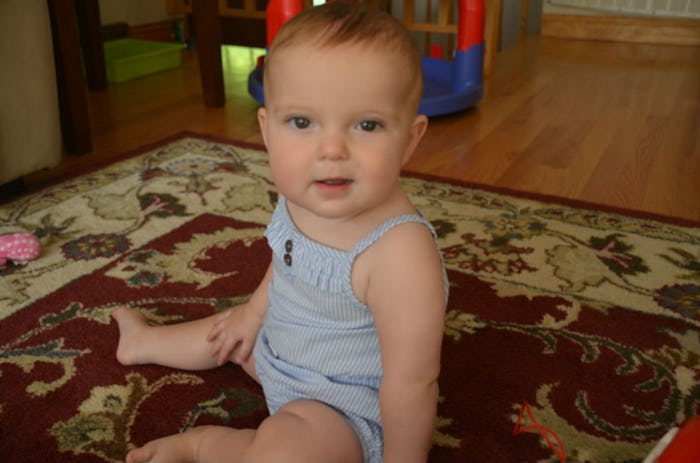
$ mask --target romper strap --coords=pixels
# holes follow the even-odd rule
[[[406,223],[412,222],[424,224],[430,231],[433,236],[436,247],[439,249],[437,233],[431,223],[419,212],[416,214],[409,214],[397,216],[389,219],[369,234],[352,248],[348,253],[350,257],[347,262],[351,266],[357,256],[365,250],[390,230],[399,225]],[[442,253],[439,253],[442,264],[442,269],[443,287],[446,300],[449,296],[449,283]],[[351,272],[350,268],[347,272]],[[348,278],[348,285],[350,284]],[[352,291],[351,287],[349,290]]]
[[[393,217],[389,219],[371,232],[366,236],[351,249],[347,252],[350,256],[350,262],[354,261],[357,256],[373,244],[390,230],[399,225],[412,222],[419,223],[426,225],[431,232],[434,238],[436,238],[436,233],[431,223],[418,213],[419,214],[406,214]]]

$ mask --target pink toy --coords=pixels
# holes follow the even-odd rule
[[[41,248],[39,239],[34,235],[24,232],[19,232],[0,236],[0,268],[4,267],[8,261],[17,264],[25,264],[29,261],[34,259],[40,254]]]

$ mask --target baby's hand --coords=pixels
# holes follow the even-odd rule
[[[207,337],[207,341],[211,344],[210,355],[217,358],[217,365],[223,365],[228,359],[238,364],[245,364],[252,352],[258,332],[262,324],[261,318],[255,314],[244,305],[240,305],[229,309],[222,313],[215,321]]]

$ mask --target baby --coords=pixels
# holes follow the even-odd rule
[[[400,173],[427,128],[427,117],[416,114],[422,92],[421,58],[409,34],[397,20],[382,11],[360,4],[336,2],[306,10],[282,26],[267,55],[264,79],[265,107],[259,110],[258,119],[268,153],[272,177],[280,198],[265,234],[273,255],[267,272],[248,302],[207,318],[164,326],[150,326],[138,311],[120,308],[112,312],[121,332],[116,358],[125,365],[152,363],[181,369],[202,370],[234,361],[261,384],[270,413],[257,429],[237,429],[221,426],[203,426],[153,441],[128,453],[126,462],[410,462],[427,460],[436,414],[441,347],[447,288],[443,265],[430,223],[418,213],[399,184]]]

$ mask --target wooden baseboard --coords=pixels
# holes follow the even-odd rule
[[[137,39],[169,42],[173,42],[175,39],[175,20],[166,20],[142,25],[129,26],[129,37]]]
[[[541,36],[577,39],[640,43],[693,46],[700,46],[700,20],[690,19],[645,18],[635,17],[564,15],[554,14],[546,14],[543,18]]]

